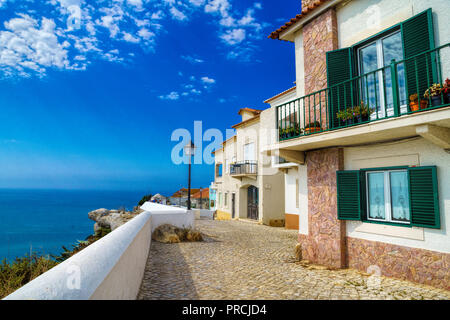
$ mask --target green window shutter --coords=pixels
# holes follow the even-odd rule
[[[408,168],[409,176],[410,203],[411,215],[411,224],[415,226],[440,229],[439,197],[438,196],[437,169],[434,165],[427,167],[416,167]]]
[[[338,219],[343,220],[361,220],[361,192],[360,175],[360,171],[337,171],[337,203]]]
[[[407,59],[427,51],[435,48],[434,39],[434,33],[432,11],[433,10],[429,9],[401,23],[401,28],[404,52],[404,58]],[[408,96],[417,92],[422,98],[425,90],[435,82],[437,82],[436,75],[436,59],[435,54],[430,53],[409,60],[405,62],[406,80],[406,84]]]
[[[353,75],[352,66],[353,61],[352,56],[352,48],[344,48],[339,50],[331,51],[326,53],[327,71],[327,80],[329,88],[343,82],[351,79]],[[344,85],[340,85],[330,89],[329,94],[329,107],[330,111],[329,124],[329,128],[335,128],[339,126],[339,121],[336,116],[337,111],[352,107],[352,87],[350,81]]]

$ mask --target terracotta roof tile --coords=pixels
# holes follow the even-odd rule
[[[238,113],[239,114],[241,114],[242,111],[247,111],[253,113],[255,115],[259,114],[263,111],[261,110],[259,110],[251,108],[245,107],[246,108],[241,108]]]
[[[290,27],[301,19],[308,15],[323,4],[330,0],[317,0],[313,3],[308,5],[307,7],[303,8],[301,13],[296,15],[295,17],[291,19],[282,26],[276,30],[271,33],[268,37],[268,38],[275,39],[279,39],[279,37],[280,33],[284,31]]]
[[[201,198],[206,199],[204,198],[209,198],[209,188],[205,188],[207,189],[202,189],[201,194]],[[195,199],[200,199],[200,191],[196,193],[192,196]]]
[[[237,124],[232,126],[233,129],[235,129],[254,120],[255,120],[259,119],[260,115],[259,114],[251,118],[241,122]]]

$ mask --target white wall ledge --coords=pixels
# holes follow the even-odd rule
[[[5,298],[5,300],[82,300],[95,299],[128,300],[135,299],[139,291],[146,265],[151,243],[151,235],[154,229],[162,224],[168,223],[180,227],[190,228],[194,227],[194,212],[181,208],[177,208],[151,203],[145,203],[142,207],[145,211],[107,235],[60,264],[35,279]]]

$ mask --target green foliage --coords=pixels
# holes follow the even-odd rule
[[[150,201],[151,201],[151,199],[153,195],[149,194],[150,195],[146,195],[139,201],[138,205],[139,207],[143,205],[145,202]]]
[[[424,97],[428,99],[430,97],[439,96],[441,93],[442,89],[441,84],[436,84],[435,82],[430,88],[425,91],[424,96]]]
[[[300,130],[299,124],[295,123],[294,125],[284,129],[279,129],[279,132],[280,136],[299,136],[303,132],[301,128]]]
[[[17,258],[13,262],[9,263],[4,259],[0,265],[0,299],[5,297],[52,268],[58,264],[66,260],[88,246],[112,231],[108,228],[101,228],[95,235],[91,235],[85,241],[78,240],[76,244],[72,246],[71,250],[62,245],[63,252],[59,255],[55,255],[41,256],[33,252],[31,256],[27,255],[25,257]]]
[[[366,117],[373,113],[375,111],[374,109],[369,107],[364,101],[361,101],[360,104],[354,107],[349,107],[345,109],[338,111],[336,114],[337,119],[344,121],[353,119],[356,117],[361,116]]]
[[[58,264],[58,262],[48,257],[38,256],[35,252],[31,256],[29,255],[20,258],[16,258],[14,262],[8,263],[5,258],[0,265],[0,299],[5,297],[45,272],[46,272]]]

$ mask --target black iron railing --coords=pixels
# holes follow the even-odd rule
[[[450,43],[401,61],[392,60],[390,65],[356,77],[328,88],[323,89],[286,103],[277,107],[277,126],[280,141],[307,135],[364,124],[383,119],[396,117],[450,105],[450,97],[448,89],[442,89],[450,84],[449,75],[450,53]],[[441,59],[445,62],[447,72],[442,72]]]
[[[251,175],[256,175],[258,170],[257,169],[257,162],[255,161],[242,161],[244,162],[240,162],[233,164],[230,165],[230,175],[246,175],[244,174]]]

